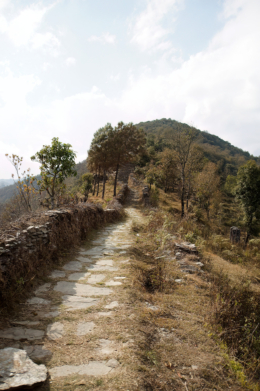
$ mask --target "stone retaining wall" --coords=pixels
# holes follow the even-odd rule
[[[51,269],[53,265],[58,263],[60,254],[66,249],[77,244],[86,238],[89,231],[93,228],[97,228],[102,224],[114,221],[118,219],[122,216],[122,205],[126,198],[128,191],[127,185],[124,185],[122,189],[105,210],[100,206],[88,203],[81,203],[75,206],[56,210],[52,210],[42,213],[42,220],[45,220],[44,224],[38,225],[33,225],[24,230],[18,231],[15,239],[8,239],[0,244],[0,307],[5,306],[15,301],[20,301],[27,291],[32,288],[36,277],[43,276]]]

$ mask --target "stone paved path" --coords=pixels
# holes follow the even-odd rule
[[[126,208],[127,216],[126,220],[108,226],[98,231],[93,241],[81,246],[76,256],[58,270],[52,271],[48,277],[47,282],[38,288],[30,299],[25,303],[17,319],[13,319],[10,329],[0,331],[0,345],[25,349],[34,361],[44,362],[48,368],[50,376],[50,383],[47,389],[60,390],[64,381],[69,381],[76,376],[95,377],[117,376],[123,364],[124,350],[130,344],[133,330],[129,329],[129,316],[127,308],[125,289],[129,280],[129,272],[127,250],[132,245],[134,238],[131,227],[134,220],[141,220],[141,214],[134,208]]]

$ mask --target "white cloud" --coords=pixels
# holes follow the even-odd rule
[[[23,46],[27,46],[36,49],[43,48],[47,50],[53,54],[57,54],[57,49],[60,45],[58,38],[51,32],[38,32],[38,31],[42,24],[44,17],[53,7],[56,4],[54,3],[47,7],[41,7],[38,5],[32,5],[27,7],[20,11],[18,15],[9,21],[2,13],[0,16],[0,30],[2,33],[6,33],[9,38],[15,46],[19,47]]]
[[[110,80],[115,81],[119,81],[121,77],[120,73],[119,73],[115,75],[111,75],[110,78]]]
[[[68,67],[72,66],[76,64],[76,59],[73,57],[68,57],[65,62]]]
[[[112,98],[96,87],[78,94],[50,102],[48,106],[29,106],[27,99],[42,81],[33,75],[27,75],[16,77],[11,72],[7,63],[2,64],[5,74],[0,80],[1,91],[0,98],[4,103],[0,108],[0,122],[2,149],[0,144],[0,153],[11,152],[6,150],[6,146],[19,145],[17,153],[29,157],[43,145],[50,142],[52,137],[57,136],[64,142],[71,143],[81,159],[85,157],[94,132],[109,121],[114,125],[121,120],[126,122],[131,121],[135,123],[160,118],[171,118],[184,122],[192,123],[199,128],[215,134],[252,153],[260,153],[259,129],[260,123],[260,54],[259,50],[260,28],[258,17],[260,13],[260,2],[256,0],[225,0],[225,9],[231,10],[224,14],[225,20],[224,28],[215,35],[207,48],[193,56],[173,69],[166,66],[164,72],[155,73],[150,67],[144,67],[137,78],[133,72],[129,72],[128,83],[118,98]],[[118,75],[112,75],[111,80],[117,78]],[[15,141],[10,142],[10,134]]]
[[[132,35],[131,42],[138,45],[142,51],[149,50],[149,51],[160,50],[168,50],[172,45],[168,37],[171,30],[165,27],[164,26],[164,20],[167,15],[171,14],[171,24],[175,21],[177,11],[183,2],[182,0],[147,0],[147,5],[145,10],[138,15],[132,23],[131,30]]]
[[[52,65],[48,62],[44,62],[42,67],[43,71],[46,71],[52,67]]]
[[[90,42],[97,42],[111,44],[115,44],[116,40],[116,36],[111,34],[107,32],[100,36],[97,36],[93,35],[87,40]]]

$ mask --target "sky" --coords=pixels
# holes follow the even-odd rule
[[[62,0],[0,0],[0,179],[10,178],[13,169],[4,154],[16,154],[24,158],[24,169],[31,168],[34,175],[39,173],[39,165],[30,161],[30,157],[45,145],[50,145],[52,137],[59,137],[60,141],[71,144],[77,155],[77,162],[86,158],[94,132],[109,122],[114,126],[120,121],[136,123],[164,118],[169,118],[192,125],[199,129],[208,131],[255,155],[260,155],[260,22],[260,0]]]

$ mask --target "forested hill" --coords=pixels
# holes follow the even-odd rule
[[[207,158],[220,166],[221,169],[228,168],[229,173],[234,174],[238,167],[246,161],[250,159],[257,159],[245,151],[236,147],[220,138],[207,132],[196,129],[197,135],[197,142],[202,148]],[[163,136],[168,133],[173,133],[178,129],[192,129],[189,125],[170,119],[163,119],[138,123],[136,126],[143,129],[146,133],[148,137],[148,145],[154,145],[158,152],[164,146]]]

